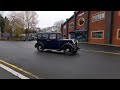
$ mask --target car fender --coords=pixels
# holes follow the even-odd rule
[[[69,42],[65,44],[63,44],[60,48],[61,51],[65,46],[69,46],[73,48],[72,43],[71,45]]]
[[[44,44],[42,42],[38,42],[35,44],[35,48],[36,47],[40,45],[43,45],[44,48]]]

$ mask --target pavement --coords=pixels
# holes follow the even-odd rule
[[[120,53],[120,45],[119,47],[117,46],[104,45],[94,44],[83,43],[79,43],[80,47],[82,47],[82,49],[91,50],[102,51],[107,52]]]
[[[0,41],[0,59],[2,59],[2,60],[18,67],[19,68],[12,68],[18,72],[24,74],[22,75],[29,77],[30,79],[34,78],[31,76],[36,76],[43,79],[120,79],[120,55],[115,53],[120,53],[120,48],[116,47],[103,46],[99,45],[81,44],[80,43],[81,50],[78,51],[78,53],[73,55],[69,56],[64,55],[62,52],[49,52],[51,51],[38,52],[36,48],[34,48],[36,41],[27,41],[29,42],[21,41]],[[25,73],[25,71],[32,73],[33,75]],[[95,52],[97,51],[103,51],[101,52]],[[112,52],[110,53],[104,53],[106,52]],[[19,70],[24,69],[21,71]]]

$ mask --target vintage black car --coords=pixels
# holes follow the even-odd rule
[[[81,49],[78,47],[78,41],[74,39],[62,39],[62,34],[60,33],[38,33],[37,36],[37,43],[35,45],[35,49],[36,47],[38,51],[41,52],[45,49],[50,49],[60,51],[65,51],[63,52],[67,55],[70,55],[77,52],[77,50]]]

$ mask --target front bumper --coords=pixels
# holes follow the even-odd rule
[[[80,48],[78,45],[77,47],[78,51]]]
[[[80,48],[77,44],[76,44],[73,45],[74,51],[81,49]]]

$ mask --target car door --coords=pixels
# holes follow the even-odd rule
[[[58,39],[57,38],[57,34],[49,34],[49,39],[47,41],[47,48],[50,49],[59,49],[59,44],[60,40]]]
[[[43,34],[38,34],[37,41],[38,42],[39,42],[43,43],[45,49],[46,47],[47,49],[47,45],[48,35],[47,33],[41,33]]]

